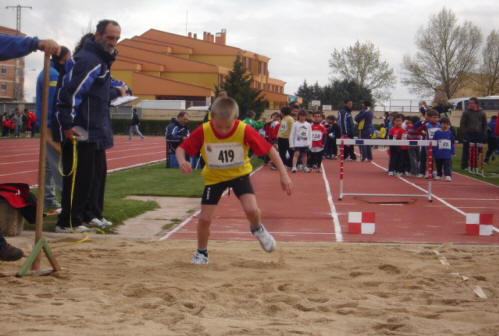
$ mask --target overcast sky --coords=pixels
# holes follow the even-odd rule
[[[392,92],[392,99],[419,99],[400,83],[402,75],[401,64],[404,54],[415,54],[415,37],[419,28],[426,25],[432,15],[438,13],[444,6],[453,10],[460,22],[468,20],[479,26],[485,38],[492,29],[499,29],[499,1],[495,0],[418,0],[267,0],[139,0],[87,0],[83,1],[63,0],[0,0],[0,24],[12,28],[16,26],[15,9],[5,9],[5,6],[19,4],[33,7],[22,11],[22,31],[28,35],[43,38],[52,38],[73,50],[78,39],[101,19],[106,18],[117,20],[122,28],[122,38],[128,38],[142,33],[151,28],[186,35],[186,22],[188,31],[195,32],[202,37],[203,30],[215,33],[223,28],[227,29],[227,44],[258,53],[270,57],[269,70],[271,76],[286,81],[285,93],[294,94],[301,83],[306,79],[308,83],[327,84],[331,75],[328,63],[333,48],[342,49],[354,44],[356,40],[371,41],[380,49],[383,59],[387,60],[394,69],[397,77],[397,86]],[[35,81],[43,62],[41,52],[26,57],[26,75],[25,92],[27,101],[33,99],[35,92]]]

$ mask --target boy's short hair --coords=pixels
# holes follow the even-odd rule
[[[279,115],[280,117],[280,113],[278,112],[273,112],[271,115],[271,117],[274,117],[275,115]]]
[[[326,117],[327,120],[331,120],[335,121],[336,119],[337,118],[333,115],[330,115]]]
[[[323,114],[319,111],[312,111],[312,115],[314,116],[317,115],[321,115]]]
[[[414,116],[410,118],[413,123],[416,123],[420,121],[419,117],[415,116]]]
[[[298,116],[305,116],[306,118],[307,114],[307,111],[306,111],[302,109],[300,109],[298,113]]]
[[[434,109],[432,109],[428,111],[427,114],[428,117],[439,116],[439,112]]]
[[[449,118],[445,117],[442,117],[440,121],[440,124],[442,124],[442,123],[450,125],[450,121]]]
[[[402,119],[403,121],[403,115],[398,113],[395,113],[393,116],[393,120],[398,119]]]
[[[284,106],[286,107],[282,107],[281,110],[281,114],[285,116],[290,114],[291,112],[291,111],[290,107]]]
[[[239,108],[237,102],[233,98],[220,96],[214,102],[212,107],[211,114],[212,118],[216,118],[224,120],[237,119],[239,115]]]
[[[177,114],[177,118],[181,118],[187,115],[188,117],[188,113],[185,111],[181,111]]]

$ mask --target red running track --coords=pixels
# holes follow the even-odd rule
[[[273,233],[277,241],[304,241],[414,243],[443,243],[447,242],[471,244],[499,244],[499,233],[495,233],[491,236],[469,236],[465,234],[465,213],[494,213],[494,226],[499,228],[499,187],[454,173],[452,182],[432,181],[433,202],[417,197],[359,197],[345,196],[342,201],[338,201],[339,187],[339,161],[324,160],[325,174],[313,173],[297,173],[291,175],[294,185],[294,194],[288,197],[280,190],[277,172],[265,167],[254,174],[252,180],[262,214],[262,220],[269,231]],[[424,194],[429,182],[425,179],[389,177],[383,168],[387,166],[387,153],[374,150],[374,162],[345,162],[345,193],[383,193]],[[235,196],[231,194],[223,198],[215,212],[210,239],[217,240],[251,240],[248,223]],[[376,212],[376,233],[372,235],[360,235],[348,233],[347,216],[348,211]],[[194,217],[178,230],[164,238],[181,239],[195,239],[197,217]],[[330,187],[330,195],[326,186]]]
[[[38,184],[39,144],[39,139],[0,139],[0,183],[26,183],[30,185]],[[165,141],[163,137],[147,137],[143,140],[135,136],[130,142],[127,136],[115,136],[114,139],[115,146],[106,151],[108,171],[153,161],[161,160],[165,160]]]

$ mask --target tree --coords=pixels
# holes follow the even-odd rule
[[[424,94],[434,94],[440,90],[446,99],[450,99],[465,83],[477,61],[477,55],[482,39],[480,29],[468,21],[458,26],[455,14],[451,11],[444,8],[437,14],[432,16],[425,28],[421,27],[416,38],[417,54],[412,58],[406,55],[403,60],[403,67],[406,72],[406,76],[401,82],[410,87],[415,93]]]
[[[339,51],[335,49],[334,50],[329,61],[329,65],[333,73],[333,77],[337,79],[343,79],[349,81],[353,81],[361,87],[367,88],[373,93],[376,98],[385,99],[390,96],[389,89],[394,87],[396,82],[394,71],[387,62],[382,60],[380,51],[372,42],[368,41],[364,43],[357,41],[354,45]]]
[[[492,30],[490,34],[488,35],[485,46],[482,52],[482,61],[480,77],[482,77],[481,83],[484,88],[485,95],[493,95],[498,92],[497,88],[497,84],[499,84],[499,31]]]
[[[336,109],[342,107],[345,99],[350,99],[354,104],[354,108],[356,109],[360,108],[361,103],[366,100],[373,102],[373,97],[369,89],[362,87],[352,80],[334,80],[329,84],[322,87],[317,83],[312,86],[308,85],[305,79],[305,81],[298,89],[295,95],[302,97],[304,106],[306,106],[313,100],[320,100],[323,105],[332,105],[332,107]]]
[[[308,106],[311,101],[314,100],[322,100],[322,89],[317,82],[312,86],[308,85],[306,80],[304,80],[303,84],[299,87],[295,95],[301,97],[303,101],[302,102],[303,106]]]
[[[220,91],[225,90],[228,96],[236,100],[239,106],[239,118],[244,119],[250,110],[254,111],[258,119],[261,114],[268,105],[268,101],[263,98],[262,92],[263,91],[251,88],[252,78],[250,74],[246,73],[241,60],[240,56],[237,56],[232,69],[220,87],[215,87],[215,93],[217,97]]]

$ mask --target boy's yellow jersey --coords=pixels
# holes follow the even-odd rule
[[[290,134],[292,126],[295,121],[293,117],[289,115],[287,115],[282,119],[280,127],[278,133],[278,138],[285,138],[289,139]]]
[[[206,164],[201,172],[206,185],[211,185],[231,180],[241,176],[247,175],[252,172],[252,166],[248,155],[249,145],[244,143],[245,129],[247,126],[244,122],[239,122],[236,131],[228,138],[221,139],[216,136],[209,122],[203,124],[204,142],[201,148],[201,154]]]

